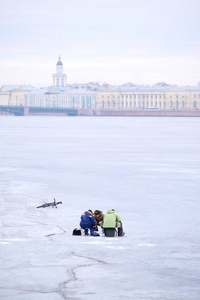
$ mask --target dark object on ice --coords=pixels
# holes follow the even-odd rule
[[[57,203],[54,197],[54,201],[49,203],[46,203],[46,201],[43,205],[36,207],[38,208],[40,208],[51,207],[49,206],[57,208],[58,203],[59,204],[62,204],[62,201],[58,202]]]
[[[72,236],[73,235],[81,235],[81,230],[76,228],[73,230]]]
[[[106,237],[113,237],[117,235],[116,229],[114,228],[104,228],[104,232]]]
[[[124,236],[125,235],[125,231],[124,233],[122,226],[122,224],[121,222],[121,227],[118,228],[118,236]]]

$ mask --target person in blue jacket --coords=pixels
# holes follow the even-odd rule
[[[89,211],[85,211],[81,216],[80,227],[84,229],[85,231],[85,235],[89,235],[88,230],[89,228],[90,232],[90,235],[96,236],[100,236],[99,235],[98,233],[94,231],[96,227],[96,223],[92,210],[87,210]]]

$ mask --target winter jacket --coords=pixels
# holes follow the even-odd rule
[[[104,216],[103,224],[102,227],[105,228],[120,228],[121,226],[121,219],[117,213],[113,210],[109,210]]]
[[[94,213],[94,217],[97,224],[97,225],[101,226],[102,224],[103,223],[99,223],[103,221],[103,219],[104,215],[102,211],[98,210],[95,210]]]
[[[94,218],[93,213],[92,213],[89,211],[85,211],[81,216],[81,220],[80,224],[81,228],[91,228],[91,227],[95,228],[96,226],[96,222]]]

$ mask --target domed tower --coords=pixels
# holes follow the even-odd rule
[[[61,57],[59,55],[59,59],[56,65],[56,74],[53,74],[53,86],[55,90],[60,90],[61,88],[66,86],[67,77],[66,74],[63,74],[63,65],[61,61]]]

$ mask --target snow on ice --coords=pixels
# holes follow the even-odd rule
[[[200,219],[199,215],[200,173],[200,118],[188,118],[96,117],[7,117],[1,116],[0,121],[0,178],[1,224],[0,243],[1,255],[0,300],[40,300],[85,299],[184,300],[200,300],[200,271],[199,267],[200,251],[199,231]],[[73,229],[79,226],[81,212],[89,209],[106,211],[114,208],[121,218],[126,236],[122,237],[104,238],[99,229],[100,237],[84,236],[72,236]],[[45,202],[52,202],[54,198],[62,203],[56,208],[35,208]]]

